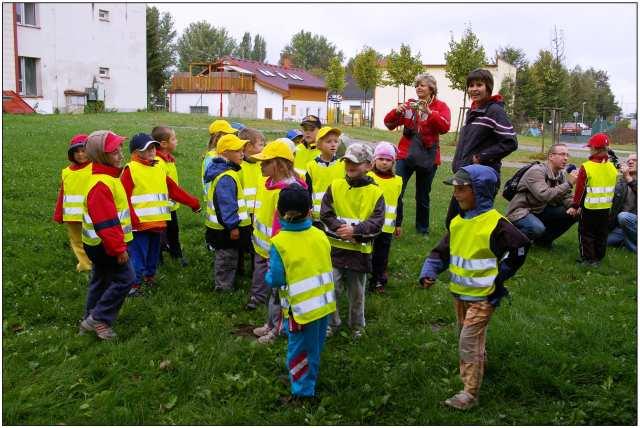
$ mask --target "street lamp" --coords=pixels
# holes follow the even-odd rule
[[[584,123],[584,112],[586,101],[583,101],[582,104],[582,110],[581,123]]]

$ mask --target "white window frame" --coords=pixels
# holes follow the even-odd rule
[[[35,27],[39,27],[39,9],[37,3],[15,3],[16,11],[16,20],[17,24],[24,26]],[[26,4],[33,5],[34,11],[34,23],[26,23],[25,6]]]
[[[99,9],[98,12],[98,16],[99,20],[107,22],[111,21],[110,20],[110,11],[105,9]]]
[[[110,77],[110,68],[106,67],[99,67],[99,77],[109,79]]]

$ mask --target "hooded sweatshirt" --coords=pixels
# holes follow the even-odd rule
[[[499,261],[499,272],[495,280],[496,290],[502,287],[505,281],[513,276],[524,263],[530,243],[529,239],[507,220],[503,217],[498,222],[490,237],[490,249]],[[461,212],[461,216],[466,219],[470,219],[493,209],[493,197],[497,183],[497,176],[494,171],[482,165],[469,165],[461,168],[470,173],[475,200],[475,205],[473,209]],[[444,236],[425,261],[420,276],[420,280],[426,278],[435,279],[438,274],[449,268],[450,259],[450,233],[448,230]],[[461,300],[484,300],[488,297],[480,298],[453,294]]]
[[[237,228],[240,221],[238,213],[239,208],[238,204],[237,185],[234,179],[228,175],[224,175],[218,182],[214,191],[214,198],[218,220],[228,231]],[[238,172],[242,167],[221,157],[217,157],[212,159],[208,165],[204,175],[204,183],[211,183],[220,175],[230,170]]]

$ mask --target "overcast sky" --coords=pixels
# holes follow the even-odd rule
[[[548,3],[528,4],[507,3],[478,4],[274,4],[191,4],[158,3],[153,5],[172,14],[179,36],[190,23],[205,20],[217,27],[224,26],[236,40],[240,41],[244,32],[259,33],[265,38],[267,45],[267,62],[276,64],[281,51],[295,33],[303,29],[324,36],[342,50],[346,59],[354,56],[365,44],[384,54],[393,49],[397,51],[401,43],[408,43],[414,52],[420,51],[423,62],[427,64],[444,64],[444,57],[451,35],[458,41],[466,26],[469,22],[491,59],[500,46],[510,45],[524,50],[530,63],[534,61],[540,49],[550,49],[554,25],[564,32],[566,64],[570,69],[579,64],[584,69],[591,67],[607,71],[616,100],[625,113],[636,112],[637,62],[637,15],[636,4],[575,3],[555,4]]]

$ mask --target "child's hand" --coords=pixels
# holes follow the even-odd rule
[[[348,240],[353,240],[353,226],[345,224],[343,224],[338,228],[336,232],[341,239]]]
[[[578,214],[578,209],[574,208],[575,207],[571,207],[566,210],[566,214],[572,217],[576,217]]]
[[[199,201],[198,200],[197,207],[191,209],[195,213],[199,213],[201,210],[201,206]]]
[[[402,227],[396,227],[393,234],[396,238],[399,238],[402,234]]]
[[[127,251],[123,251],[125,252],[119,254],[116,256],[117,260],[117,263],[121,265],[126,264],[129,260],[128,252]]]
[[[434,278],[427,278],[427,277],[421,279],[421,288],[427,289],[431,287],[434,283],[435,285],[436,279]]]
[[[233,240],[238,240],[239,238],[239,229],[237,228],[235,228],[230,231],[230,239]]]

